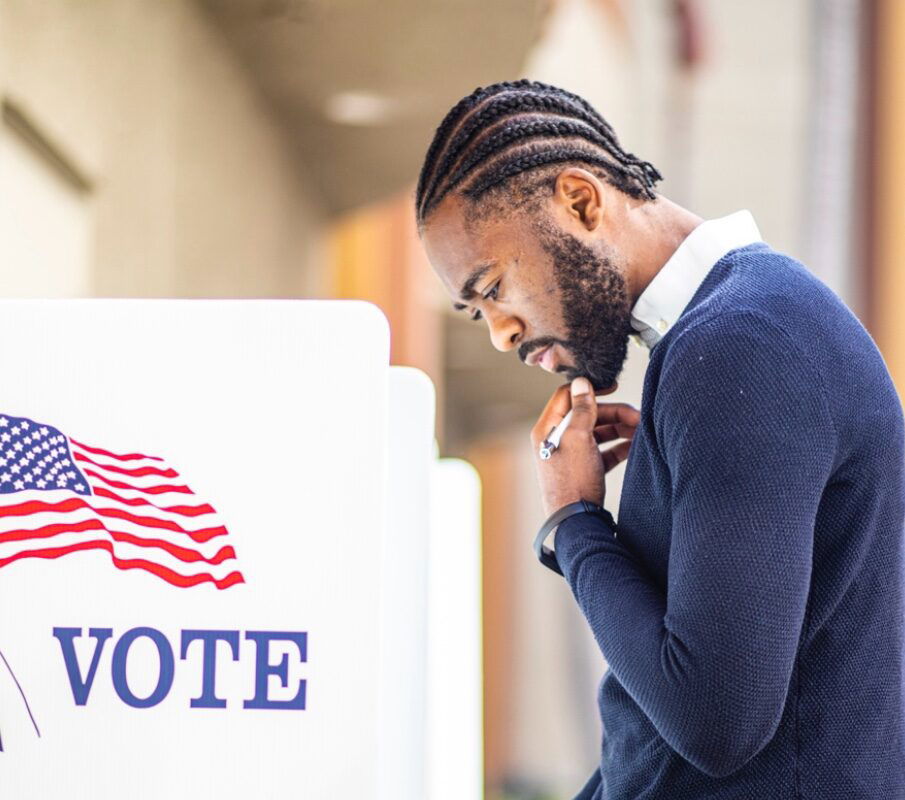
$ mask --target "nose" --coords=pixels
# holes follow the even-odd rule
[[[490,337],[494,346],[503,353],[516,347],[523,334],[523,325],[516,317],[500,313],[491,312],[485,314],[490,332]]]

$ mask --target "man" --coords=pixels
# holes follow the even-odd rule
[[[888,800],[905,797],[905,738],[903,730],[903,532],[905,525],[905,422],[899,397],[872,338],[841,300],[800,263],[765,244],[747,211],[707,222],[654,191],[659,171],[621,148],[610,125],[582,98],[547,84],[523,80],[480,87],[459,102],[441,123],[426,156],[415,197],[418,230],[432,265],[459,309],[487,323],[494,346],[570,379],[553,394],[530,435],[544,508],[548,515],[580,500],[603,506],[606,472],[627,457],[618,524],[608,511],[588,505],[560,522],[552,542],[556,565],[567,581],[608,663],[597,697],[604,732],[599,765],[577,798],[599,800]],[[615,388],[631,335],[651,350],[639,408],[593,400]],[[571,407],[573,415],[559,446],[547,461],[537,457],[538,446]],[[601,443],[626,439],[602,454]]]

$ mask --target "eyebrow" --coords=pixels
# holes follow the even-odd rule
[[[459,297],[463,300],[472,300],[477,294],[474,288],[477,282],[497,263],[495,259],[477,265],[463,284],[459,292]],[[465,309],[467,305],[453,301],[452,305],[455,310],[459,311]]]

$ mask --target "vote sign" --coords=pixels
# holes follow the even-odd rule
[[[388,335],[386,320],[376,307],[359,301],[195,301],[81,300],[0,302],[0,677],[0,794],[17,798],[140,798],[221,796],[376,797],[379,562],[386,478]]]

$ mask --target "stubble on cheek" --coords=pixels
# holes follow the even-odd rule
[[[574,361],[574,354],[569,345],[569,339],[567,325],[563,313],[563,294],[560,286],[555,283],[551,286],[538,287],[524,297],[525,307],[537,309],[537,313],[531,316],[533,320],[532,329],[537,334],[532,334],[530,341],[545,344],[556,344],[560,347],[558,355],[561,360],[565,351],[565,358],[570,361]]]
[[[616,379],[627,356],[628,335],[631,331],[629,306],[624,278],[607,254],[599,254],[570,234],[561,231],[551,238],[545,233],[542,245],[554,260],[557,288],[558,304],[568,338],[566,344],[575,362],[574,366],[566,371],[569,380],[580,375],[588,377],[596,388],[606,388]]]

